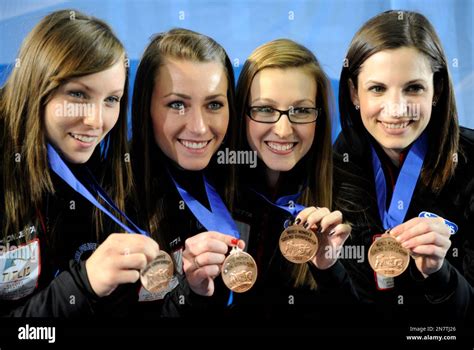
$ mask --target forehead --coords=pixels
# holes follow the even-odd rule
[[[314,98],[316,91],[316,85],[315,78],[305,68],[265,68],[257,73],[253,78],[250,91],[252,98],[262,97],[261,98],[276,96],[283,96],[290,97],[294,96],[299,98],[306,97]]]
[[[211,92],[222,89],[227,89],[228,80],[223,65],[219,62],[214,61],[208,62],[198,62],[189,60],[181,59],[165,58],[159,69],[156,79],[156,83],[162,88],[167,88],[171,89],[178,88],[183,92],[204,91]]]
[[[408,47],[396,48],[398,49],[384,50],[376,53],[368,58],[361,66],[360,77],[367,80],[388,79],[402,80],[408,77],[411,79],[424,78],[428,77],[433,73],[430,64],[429,59],[421,52],[415,48]]]

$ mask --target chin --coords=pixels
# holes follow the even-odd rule
[[[178,163],[178,164],[182,169],[190,171],[200,171],[205,169],[209,164],[209,162],[191,162],[189,163],[184,164],[182,163]]]

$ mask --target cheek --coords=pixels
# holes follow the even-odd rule
[[[120,113],[120,109],[118,107],[116,110],[108,111],[105,118],[104,119],[104,135],[110,131],[116,124],[118,122]]]
[[[248,143],[251,149],[255,151],[259,151],[260,145],[263,140],[263,138],[266,133],[266,128],[262,127],[263,124],[259,124],[254,122],[251,122],[247,121],[247,137]]]
[[[306,153],[311,147],[314,141],[316,129],[313,125],[313,127],[307,127],[299,131],[300,138],[303,143],[303,148]]]

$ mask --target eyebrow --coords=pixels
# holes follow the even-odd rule
[[[78,81],[77,81],[72,80],[67,83],[77,84],[80,85],[89,92],[94,93],[96,93],[96,90],[93,88],[82,82]],[[118,89],[111,92],[109,93],[112,94],[116,94],[123,93],[124,89]]]
[[[180,97],[187,100],[191,100],[193,98],[190,96],[185,94],[173,92],[170,93],[165,95],[164,94],[163,98],[166,98],[173,95]],[[207,96],[205,99],[206,101],[215,99],[219,97],[227,97],[226,95],[222,94],[215,94],[213,95]]]
[[[420,78],[416,79],[411,80],[404,84],[405,86],[408,85],[415,83],[422,83],[426,84],[426,82],[424,79]],[[366,86],[370,84],[385,85],[383,86],[387,85],[383,83],[378,81],[372,80],[370,80],[364,83],[365,87]]]
[[[251,105],[252,104],[259,101],[262,102],[267,103],[271,103],[278,104],[275,100],[267,98],[258,98],[251,101]],[[292,105],[297,105],[304,102],[311,102],[309,103],[314,104],[316,103],[312,100],[308,99],[303,99],[292,102]]]

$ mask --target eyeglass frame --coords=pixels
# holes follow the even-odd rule
[[[286,110],[280,110],[276,108],[267,106],[248,106],[246,109],[246,113],[249,118],[254,121],[260,123],[270,124],[274,124],[276,123],[281,119],[282,115],[286,115],[287,116],[289,121],[294,124],[308,124],[315,123],[318,119],[321,108],[315,107],[299,107],[297,108],[302,108],[314,110],[318,113],[316,113],[316,118],[314,121],[308,122],[295,122],[291,119],[290,112],[290,111],[295,109],[295,107],[292,107]],[[251,115],[251,109],[253,108],[257,108],[260,107],[264,107],[271,108],[275,111],[279,112],[279,115],[276,121],[262,121],[254,119]]]

